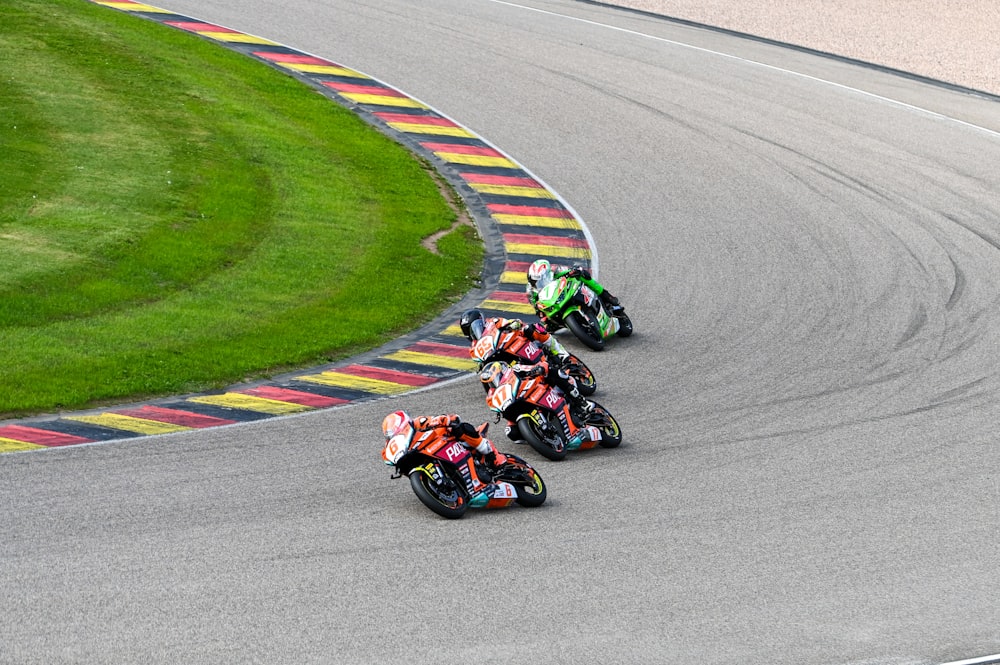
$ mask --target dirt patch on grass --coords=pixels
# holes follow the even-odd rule
[[[442,196],[448,205],[456,213],[456,220],[449,228],[441,230],[422,239],[421,244],[429,251],[436,255],[440,255],[437,245],[438,240],[448,235],[461,226],[468,226],[476,228],[470,215],[455,191],[438,172],[426,165],[425,169],[433,180]]]

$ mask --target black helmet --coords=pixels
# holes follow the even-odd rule
[[[470,341],[478,340],[482,333],[485,326],[484,321],[484,317],[481,311],[477,309],[472,309],[463,313],[460,319],[460,326],[463,333]]]

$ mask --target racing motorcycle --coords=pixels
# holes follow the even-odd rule
[[[633,331],[632,322],[621,306],[614,307],[612,312],[608,310],[595,292],[578,278],[566,275],[543,283],[539,281],[537,296],[537,307],[545,316],[550,332],[566,326],[582,342],[591,349],[598,351],[603,350],[606,339],[616,334],[622,337],[629,337]]]
[[[607,409],[595,402],[593,410],[588,414],[577,413],[571,406],[560,388],[547,383],[544,375],[519,376],[514,367],[501,362],[488,364],[480,374],[481,382],[488,384],[487,405],[496,415],[497,422],[501,417],[515,423],[521,435],[538,452],[550,460],[562,460],[569,451],[592,448],[597,445],[608,448],[617,447],[623,439],[617,422]],[[587,437],[591,426],[600,433],[596,440]],[[526,365],[519,369],[529,369]]]
[[[543,505],[547,495],[547,489],[541,477],[525,460],[513,455],[506,455],[507,461],[496,470],[492,470],[476,455],[460,442],[434,431],[418,432],[407,423],[398,433],[388,439],[382,453],[384,464],[394,467],[393,480],[407,475],[414,493],[423,504],[440,516],[451,519],[461,518],[469,508],[501,508],[517,503],[528,508]],[[488,423],[484,423],[476,429],[484,436],[488,428]]]
[[[545,354],[545,350],[536,341],[526,339],[519,331],[490,326],[471,346],[470,354],[477,362],[480,370],[490,362],[498,361],[510,364],[536,364]],[[596,379],[586,364],[573,354],[569,354],[568,358],[560,362],[552,356],[547,359],[551,363],[560,363],[560,367],[573,377],[581,394],[589,396],[595,393],[597,385]]]

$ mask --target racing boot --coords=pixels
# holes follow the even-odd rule
[[[599,297],[602,303],[612,316],[618,316],[624,313],[624,309],[621,305],[619,299],[606,290],[601,293]]]
[[[482,437],[481,441],[475,448],[490,470],[494,471],[501,466],[507,461],[507,457],[498,451],[494,444],[487,437]]]
[[[586,418],[594,409],[593,403],[588,400],[579,392],[575,379],[571,377],[566,369],[560,368],[558,371],[558,381],[570,404],[572,411],[578,412]]]
[[[594,404],[579,393],[575,386],[567,395],[575,420],[578,419],[581,424],[586,423],[594,409]]]
[[[526,442],[521,434],[519,429],[515,423],[511,421],[507,421],[505,428],[505,434],[510,441],[516,444],[525,444]]]
[[[491,471],[496,471],[507,462],[507,456],[494,449],[485,455],[485,460]]]
[[[564,367],[571,357],[569,353],[554,336],[550,335],[546,349],[548,351],[556,366],[560,368]]]

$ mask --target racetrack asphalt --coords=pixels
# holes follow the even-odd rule
[[[601,277],[630,308],[637,332],[601,353],[580,352],[601,383],[597,397],[622,423],[624,443],[550,462],[524,451],[550,487],[545,506],[470,513],[457,522],[438,519],[381,462],[380,418],[399,407],[416,414],[455,412],[476,423],[488,413],[473,380],[441,381],[436,388],[229,426],[0,457],[0,613],[0,661],[16,663],[396,663],[509,662],[800,665],[929,665],[1000,653],[998,449],[994,424],[1000,421],[1000,203],[1000,109],[995,100],[775,44],[570,0],[161,0],[175,10],[279,41],[393,82],[513,155],[578,209],[600,251]]]

